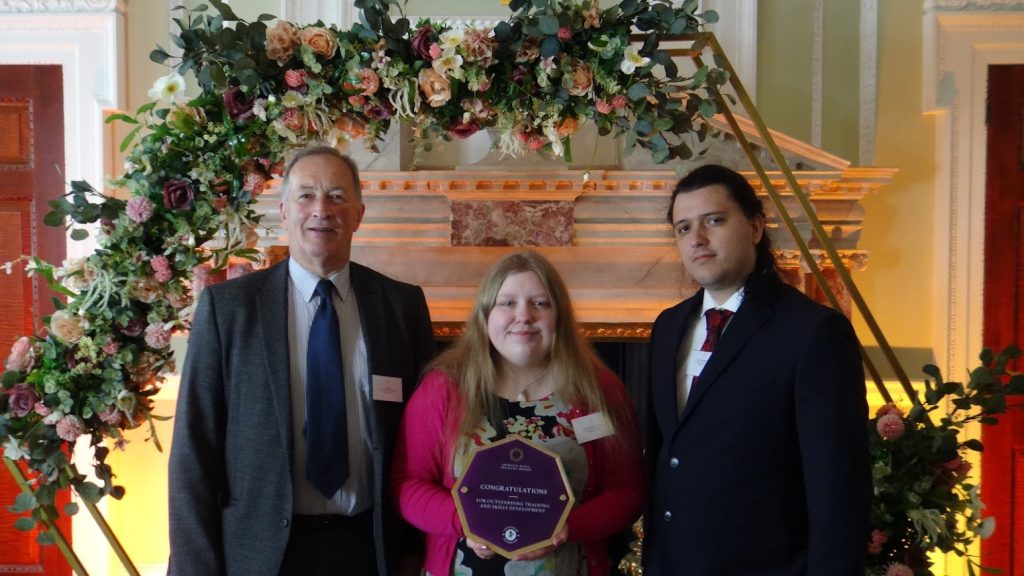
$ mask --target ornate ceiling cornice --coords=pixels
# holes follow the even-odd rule
[[[0,14],[5,14],[15,13],[19,14],[38,13],[84,13],[107,12],[123,12],[124,8],[122,1],[118,0],[0,0]]]
[[[936,11],[948,11],[952,10],[961,11],[980,11],[1003,10],[1024,10],[1024,3],[1020,0],[925,0],[925,12]]]

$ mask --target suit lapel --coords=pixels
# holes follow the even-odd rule
[[[677,392],[678,352],[687,329],[698,310],[704,294],[700,290],[696,295],[685,301],[675,310],[665,326],[667,334],[657,339],[661,344],[655,352],[657,357],[652,366],[655,372],[653,400],[655,412],[663,430],[675,430],[680,420],[677,410]]]
[[[691,413],[696,409],[710,388],[715,385],[724,370],[733,362],[752,336],[770,319],[773,313],[770,308],[757,299],[745,299],[731,320],[699,377],[697,386],[691,389],[687,402],[680,420],[680,424],[684,423]]]
[[[286,260],[269,271],[268,278],[257,295],[255,313],[260,315],[260,322],[265,370],[270,377],[267,382],[273,401],[279,431],[288,454],[288,461],[292,462],[292,434],[290,369],[288,335],[288,265]]]

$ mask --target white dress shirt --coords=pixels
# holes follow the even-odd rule
[[[700,313],[687,330],[682,340],[677,356],[677,373],[676,377],[677,395],[677,413],[681,415],[685,407],[694,376],[699,376],[700,372],[691,363],[692,356],[699,352],[707,336],[707,326],[704,314],[711,309],[724,309],[735,313],[742,302],[745,288],[741,287],[731,295],[724,303],[718,304],[711,295],[709,291],[705,290],[702,306]],[[724,332],[732,319],[731,316],[721,331]]]

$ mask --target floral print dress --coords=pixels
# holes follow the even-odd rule
[[[516,401],[502,400],[505,417],[495,426],[485,421],[469,441],[476,446],[489,444],[503,439],[510,434],[518,435],[558,454],[561,460],[572,491],[579,502],[589,474],[585,450],[576,440],[570,417],[571,407],[555,394],[537,401]],[[546,557],[529,561],[510,561],[498,554],[487,560],[479,559],[463,539],[458,542],[453,560],[452,575],[464,576],[587,576],[587,565],[582,546],[575,542],[566,542]],[[454,471],[456,478],[462,474],[462,458],[456,458]]]

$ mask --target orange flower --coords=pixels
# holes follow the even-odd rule
[[[342,116],[335,124],[336,128],[341,132],[347,135],[353,140],[363,137],[365,134],[365,124],[354,117],[348,116]]]
[[[574,133],[579,127],[580,122],[578,118],[574,116],[568,116],[563,119],[557,128],[558,135],[563,137]]]
[[[333,57],[337,48],[337,43],[333,32],[324,28],[316,27],[310,27],[302,30],[299,36],[301,43],[307,45],[314,53],[327,58]]]

